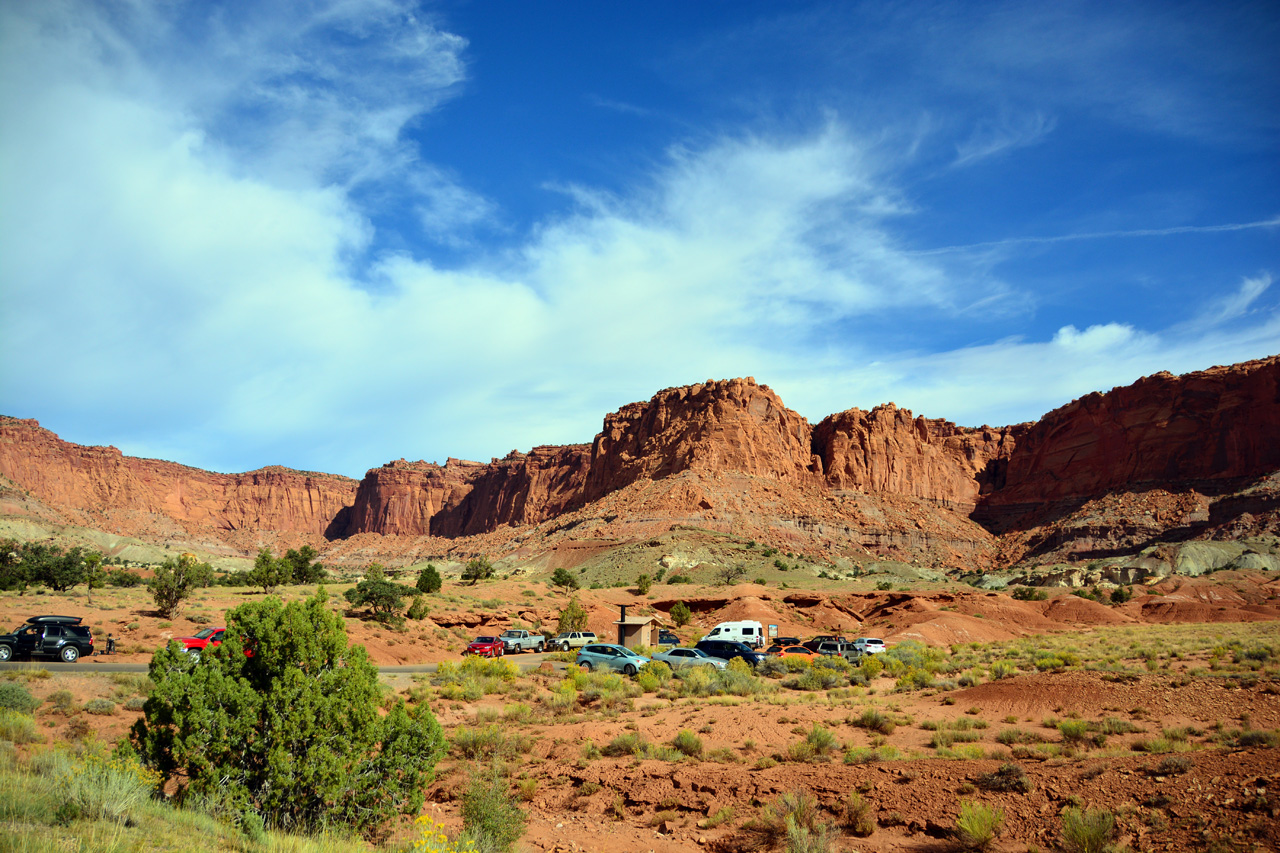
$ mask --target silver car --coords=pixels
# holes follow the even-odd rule
[[[673,671],[686,668],[702,666],[709,666],[716,669],[725,669],[727,661],[713,657],[702,651],[694,648],[677,647],[664,652],[657,653],[652,656],[653,660],[666,662]]]

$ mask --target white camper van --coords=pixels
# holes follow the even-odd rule
[[[764,632],[762,624],[757,621],[744,621],[719,622],[707,635],[703,636],[700,640],[727,640],[745,643],[753,648],[761,648],[764,644]]]

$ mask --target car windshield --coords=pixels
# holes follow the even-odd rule
[[[639,657],[638,653],[628,648],[623,647],[619,647],[616,651],[620,655],[628,657]]]
[[[215,629],[211,628],[205,628],[195,634],[193,638],[200,639],[207,639],[215,634]]]
[[[480,636],[475,639],[473,643],[493,643],[498,641],[498,637],[488,636]]]

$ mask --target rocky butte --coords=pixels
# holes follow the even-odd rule
[[[1178,376],[1162,373],[1069,403],[1033,424],[970,428],[914,415],[891,404],[830,415],[814,426],[786,406],[774,391],[749,377],[671,388],[605,416],[601,431],[590,445],[546,446],[481,463],[450,459],[443,465],[398,460],[369,471],[359,483],[342,477],[271,468],[239,475],[215,474],[167,462],[125,457],[117,449],[71,445],[29,420],[0,419],[0,473],[75,523],[140,536],[167,523],[195,535],[217,535],[247,551],[235,532],[264,531],[334,541],[358,536],[362,547],[394,553],[405,539],[482,537],[485,548],[510,549],[511,541],[580,525],[608,523],[615,539],[683,523],[783,540],[791,547],[829,554],[892,555],[985,565],[1105,543],[1132,548],[1162,529],[1184,537],[1242,535],[1274,527],[1277,505],[1272,476],[1280,469],[1280,356]]]

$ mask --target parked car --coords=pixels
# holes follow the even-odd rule
[[[772,640],[772,644],[779,646],[795,646],[802,645],[801,639],[797,637],[779,637]]]
[[[518,653],[524,651],[543,652],[545,648],[545,640],[541,633],[535,633],[527,630],[512,629],[503,632],[500,636],[504,643],[504,653]]]
[[[822,656],[841,657],[852,663],[858,663],[864,653],[852,643],[837,640],[833,641],[828,640],[818,644],[815,655]]]
[[[782,657],[791,657],[802,658],[808,660],[812,660],[820,654],[814,652],[800,645],[787,645],[785,646],[771,646],[765,653],[771,656]]]
[[[656,644],[659,646],[678,646],[680,642],[679,638],[673,632],[666,630],[659,630]]]
[[[634,675],[645,664],[650,662],[650,658],[642,656],[630,649],[616,644],[590,644],[581,648],[575,660],[576,665],[588,671],[600,668],[613,669],[627,675]]]
[[[882,639],[872,638],[857,638],[853,643],[860,653],[867,654],[878,654],[886,651],[887,647]]]
[[[754,667],[767,658],[767,656],[752,649],[744,643],[735,641],[721,640],[701,640],[696,644],[695,648],[711,656],[727,661],[736,658],[741,658]]]
[[[479,636],[471,642],[463,653],[464,655],[473,655],[485,657],[500,657],[504,655],[505,645],[502,639],[497,636]]]
[[[0,635],[0,661],[7,661],[15,657],[54,657],[71,664],[83,656],[91,656],[94,651],[94,640],[89,626],[80,624],[83,617],[47,615],[29,618],[25,624],[18,627],[10,634]]]
[[[844,636],[834,635],[819,635],[800,644],[811,651],[816,652],[819,645],[823,642],[848,642]]]
[[[574,632],[561,632],[551,639],[550,646],[552,650],[567,651],[573,648],[580,648],[588,644],[597,642],[597,636],[591,631],[576,631]]]
[[[677,647],[653,655],[653,660],[667,663],[673,671],[701,666],[707,666],[717,669],[723,669],[728,665],[725,660],[710,656],[706,652],[693,648]]]
[[[203,652],[207,649],[216,647],[222,643],[226,630],[225,626],[200,629],[194,636],[176,638],[176,641],[183,645],[183,650],[194,660],[199,661]]]

